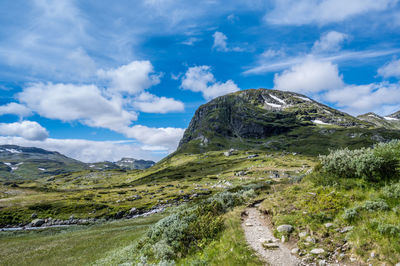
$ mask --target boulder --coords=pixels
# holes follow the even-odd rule
[[[33,219],[37,218],[37,214],[36,213],[32,213],[31,218]]]
[[[282,233],[283,232],[289,233],[293,231],[293,226],[286,224],[282,225],[281,225],[277,227],[277,231]]]
[[[120,211],[116,213],[115,218],[115,219],[119,219],[123,218],[123,217],[125,213],[124,211]]]
[[[326,251],[324,249],[320,248],[315,248],[317,249],[313,249],[309,252],[312,254],[317,255],[322,254]]]
[[[34,227],[38,227],[42,226],[45,222],[45,220],[43,219],[35,219],[31,222],[31,226]]]
[[[130,209],[129,214],[129,215],[133,215],[137,214],[138,211],[137,208],[134,207]]]

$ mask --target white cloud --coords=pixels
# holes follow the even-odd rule
[[[42,141],[35,141],[29,140],[19,137],[0,137],[0,145],[9,144],[17,145],[27,147],[37,147],[52,151],[57,151],[69,157],[85,162],[112,161],[116,161],[124,157],[129,157],[139,159],[155,160],[156,161],[165,156],[168,152],[162,147],[143,147],[140,145],[131,141],[95,141],[80,139],[58,139],[48,138]],[[151,150],[146,148],[154,148]]]
[[[123,108],[122,99],[118,97],[106,98],[102,93],[99,88],[93,85],[84,85],[41,83],[33,83],[18,94],[19,101],[35,112],[44,117],[52,119],[58,119],[64,121],[73,121],[77,120],[88,126],[107,128],[118,132],[122,127],[130,125],[131,121],[137,119],[137,114],[131,111],[127,111]]]
[[[274,0],[274,7],[266,14],[264,18],[268,23],[275,24],[300,25],[316,23],[321,25],[330,23],[343,21],[354,16],[374,11],[382,11],[396,4],[399,0],[382,0],[378,1],[374,0],[354,0],[350,1],[346,0]]]
[[[394,60],[386,64],[380,68],[378,70],[378,74],[386,78],[391,77],[395,77],[400,78],[400,59],[398,60]]]
[[[247,50],[241,47],[228,47],[227,42],[227,37],[224,33],[216,31],[213,35],[214,40],[212,48],[218,50],[216,51],[229,52],[227,51],[242,52]]]
[[[163,147],[170,152],[174,151],[177,147],[181,138],[182,138],[185,129],[168,127],[166,128],[152,128],[145,126],[140,125],[136,125],[125,129],[124,133],[126,136],[134,138],[147,145],[146,147],[153,146]]]
[[[201,92],[204,98],[208,100],[212,99],[216,97],[240,90],[236,84],[231,80],[229,80],[223,83],[217,82],[214,76],[211,72],[210,66],[201,66],[190,67],[182,78],[181,87],[186,90],[190,90],[194,92]]]
[[[224,52],[228,51],[227,44],[226,39],[227,41],[227,36],[221,32],[216,31],[213,35],[214,40],[213,47],[215,49],[218,51],[224,51]]]
[[[159,83],[160,81],[160,76],[154,73],[153,67],[150,61],[133,61],[128,64],[115,69],[105,70],[99,70],[98,75],[103,78],[110,80],[112,89],[117,91],[126,93],[131,94],[135,94],[139,93],[148,88]]]
[[[360,61],[389,55],[399,53],[400,49],[389,49],[387,50],[375,50],[353,51],[342,51],[334,53],[322,54],[313,54],[312,56],[320,61],[331,62],[356,61]],[[301,54],[297,56],[291,57],[278,58],[278,60],[274,58],[270,59],[271,58],[266,57],[261,54],[258,61],[256,65],[251,67],[247,70],[242,73],[246,75],[255,74],[260,74],[285,69],[292,66],[300,64],[310,56],[309,54],[305,55]]]
[[[200,38],[195,37],[191,37],[186,40],[182,42],[181,43],[185,45],[192,46],[197,42],[201,40]]]
[[[371,83],[373,84],[361,85],[349,85],[343,88],[335,90],[332,90],[323,95],[323,99],[329,102],[334,103],[343,110],[356,115],[372,111],[382,115],[387,115],[389,110],[400,110],[400,84],[380,83]]]
[[[344,40],[348,38],[348,35],[346,34],[335,31],[330,31],[321,36],[320,40],[316,41],[313,46],[312,50],[314,51],[312,52],[323,52],[336,51],[340,49],[344,41]]]
[[[17,115],[21,117],[26,117],[31,115],[32,113],[30,109],[23,105],[18,103],[12,102],[5,105],[1,106],[0,107],[0,115],[9,114],[13,114]]]
[[[337,66],[329,62],[318,61],[312,58],[308,58],[302,63],[294,66],[289,69],[284,71],[280,74],[275,74],[274,81],[275,89],[298,92],[305,93],[315,93],[326,90],[342,88],[344,85],[342,78],[339,74]]]
[[[0,123],[0,135],[7,136],[16,136],[21,137],[27,140],[43,140],[47,138],[48,137],[48,133],[46,129],[36,122],[32,121],[21,121],[23,122],[7,123]]]
[[[180,101],[171,98],[161,97],[151,94],[147,92],[144,92],[134,99],[133,104],[137,109],[143,112],[152,113],[161,113],[163,114],[171,112],[179,112],[184,110],[184,104]]]

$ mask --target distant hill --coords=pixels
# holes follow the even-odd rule
[[[42,177],[55,175],[87,169],[87,165],[84,163],[65,156],[57,152],[48,151],[43,149],[32,147],[22,147],[14,145],[0,145],[0,179],[36,179]]]
[[[301,94],[283,91],[263,89],[252,89],[229,94],[219,97],[199,107],[186,130],[178,148],[178,152],[199,153],[211,150],[221,150],[233,148],[242,149],[276,150],[302,153],[312,155],[327,153],[329,149],[336,149],[342,147],[358,148],[364,146],[369,146],[376,142],[387,141],[395,138],[400,140],[400,130],[379,126],[373,121],[357,118],[327,106]]]
[[[117,165],[122,169],[127,169],[131,170],[136,169],[145,169],[150,167],[154,165],[155,163],[154,161],[146,160],[139,160],[131,158],[122,158],[122,159],[114,163]]]
[[[156,163],[152,161],[139,160],[128,158],[123,158],[116,162],[107,162],[85,163],[68,157],[58,152],[48,151],[43,149],[32,147],[23,147],[15,145],[0,145],[0,180],[19,180],[23,179],[28,180],[34,180],[39,178],[51,176],[85,170],[101,171],[105,170],[122,169],[128,170],[137,169],[145,169],[152,166]]]
[[[361,115],[357,116],[358,119],[369,122],[373,124],[377,127],[382,127],[387,129],[391,129],[400,130],[400,119],[397,117],[400,117],[400,111],[398,112],[388,116],[383,117],[371,112]]]

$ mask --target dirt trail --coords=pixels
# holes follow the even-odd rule
[[[267,265],[278,266],[286,266],[301,265],[300,261],[293,255],[291,253],[289,249],[277,239],[273,235],[273,234],[262,217],[259,211],[255,208],[247,208],[246,211],[248,215],[244,217],[244,220],[242,224],[243,229],[245,233],[245,237],[248,243],[258,254],[261,257],[267,262]],[[277,248],[269,249],[265,249],[261,244],[268,239],[273,240],[273,242],[280,246]]]

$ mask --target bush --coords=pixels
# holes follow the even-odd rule
[[[362,204],[362,209],[372,212],[373,211],[380,210],[385,211],[383,210],[388,210],[390,209],[388,205],[385,201],[381,200],[377,201],[365,201],[363,205]]]
[[[378,224],[377,231],[382,234],[394,237],[400,237],[400,228],[397,226],[390,224]]]
[[[232,208],[241,204],[246,200],[256,195],[254,189],[248,189],[235,192],[221,192],[207,199],[192,207],[185,205],[178,208],[176,212],[162,219],[150,228],[146,236],[138,242],[136,258],[145,257],[152,261],[156,261],[173,262],[176,258],[185,256],[190,252],[203,247],[218,236],[219,233],[223,230],[224,226],[222,215]]]
[[[398,168],[400,157],[400,142],[397,140],[387,143],[381,143],[374,146],[374,148],[364,148],[355,150],[343,149],[333,151],[328,155],[319,157],[320,159],[322,171],[336,176],[340,178],[362,178],[369,181],[379,181],[385,179],[393,178],[398,176]]]
[[[400,183],[397,183],[389,186],[385,186],[382,190],[382,194],[383,192],[384,197],[389,198],[399,199],[400,197]]]
[[[343,219],[344,219],[350,222],[355,221],[358,216],[359,213],[358,212],[359,208],[355,207],[357,208],[353,208],[345,210],[344,214],[342,215]]]

